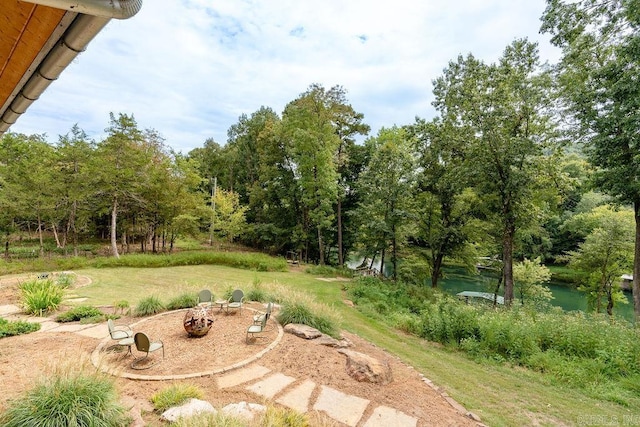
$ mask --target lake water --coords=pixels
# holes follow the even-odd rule
[[[439,287],[443,290],[453,295],[466,290],[471,291],[493,292],[497,283],[497,278],[484,273],[480,275],[471,275],[467,273],[462,269],[455,269],[449,268],[445,270],[446,277],[439,282]],[[546,285],[551,291],[554,298],[550,301],[551,304],[562,308],[566,311],[572,311],[576,310],[585,311],[587,308],[587,302],[584,293],[560,283],[551,282]],[[614,313],[619,316],[631,321],[633,318],[633,303],[631,293],[624,292],[629,304],[617,304],[614,308]]]

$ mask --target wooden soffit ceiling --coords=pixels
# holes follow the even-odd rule
[[[57,39],[54,34],[63,32],[68,24],[63,18],[68,13],[64,10],[13,0],[2,0],[2,6],[0,10],[0,107],[4,106],[21,82],[30,76],[33,70],[32,64],[38,63],[37,59],[43,55],[50,47],[51,40]]]

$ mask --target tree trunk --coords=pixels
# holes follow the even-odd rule
[[[59,248],[63,248],[63,247],[60,242],[57,230],[56,224],[52,221],[52,228],[54,236],[56,243],[56,247]]]
[[[318,234],[319,254],[319,265],[325,266],[324,248],[322,236],[321,227],[317,227]]]
[[[640,200],[636,200],[634,203],[635,221],[635,240],[634,261],[633,274],[632,291],[636,324],[640,323]]]
[[[397,246],[396,229],[396,225],[395,222],[392,226],[392,254],[393,276],[393,281],[397,281]]]
[[[337,205],[337,230],[338,260],[338,264],[340,268],[344,265],[343,242],[342,223],[341,200],[338,196]]]
[[[381,252],[381,260],[379,276],[382,278],[384,278],[384,272],[383,274],[384,269],[385,259],[385,249],[382,249]]]
[[[116,229],[117,223],[117,210],[118,204],[117,197],[114,197],[113,202],[111,217],[111,225],[110,236],[112,253],[116,258],[120,257],[118,252],[117,241]]]
[[[431,288],[437,288],[441,272],[444,255],[440,252],[434,259],[432,268],[431,279]]]
[[[72,210],[70,218],[70,228],[72,232],[73,247],[74,255],[74,256],[78,256],[78,240],[76,224],[75,222],[77,209],[77,202],[74,200],[72,207]]]
[[[504,301],[506,306],[510,306],[514,297],[513,280],[513,242],[515,231],[515,227],[511,224],[507,224],[503,233],[503,266],[504,288]]]
[[[44,255],[44,248],[42,227],[42,223],[40,213],[38,213],[37,218],[38,224],[38,228],[37,230],[39,238],[40,248],[40,256],[43,257]]]

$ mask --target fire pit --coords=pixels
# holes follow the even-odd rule
[[[214,322],[212,312],[210,307],[195,307],[187,310],[183,321],[183,325],[187,333],[191,336],[201,337],[207,334]]]

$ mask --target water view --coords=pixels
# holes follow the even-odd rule
[[[445,272],[446,276],[440,283],[441,289],[453,295],[463,291],[493,292],[497,282],[497,278],[485,273],[478,275],[471,275],[462,269],[448,268]],[[547,286],[551,291],[554,298],[550,301],[552,305],[560,307],[566,311],[572,311],[577,310],[584,311],[588,308],[586,298],[583,292],[576,290],[565,284],[556,282],[550,282]],[[632,297],[630,292],[624,292],[629,304],[617,304],[614,308],[614,313],[618,316],[622,317],[627,320],[633,320],[633,304]]]

